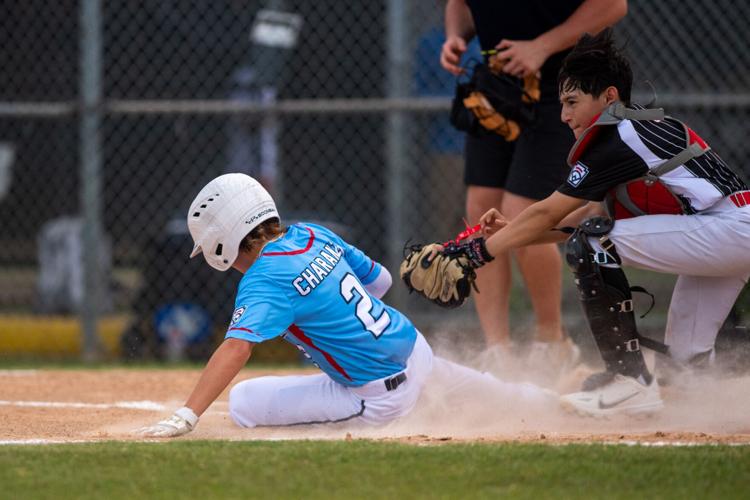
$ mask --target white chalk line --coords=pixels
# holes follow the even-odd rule
[[[622,441],[620,442],[605,442],[601,444],[612,446],[632,446],[655,447],[686,447],[709,446],[722,446],[737,447],[750,445],[750,443],[739,442],[721,443],[699,442],[678,442],[660,441],[656,442],[634,441]],[[84,440],[31,439],[19,439],[17,440],[0,440],[0,446],[7,445],[33,445],[66,444],[94,443],[102,441],[98,439]],[[292,441],[302,438],[284,437],[268,437],[260,438],[254,437],[252,441]],[[131,441],[142,443],[166,443],[172,441],[168,439],[146,439]],[[578,445],[582,443],[560,443],[552,446],[563,446]],[[236,442],[241,442],[247,440],[236,438],[227,441]],[[598,443],[593,442],[588,444],[594,445]],[[504,443],[498,443],[499,447]],[[310,439],[302,439],[307,441]],[[331,439],[324,439],[327,441]]]
[[[17,440],[0,440],[0,445],[36,445],[55,444],[59,444],[82,443],[92,442],[94,441],[76,440],[65,440],[43,439],[21,439]]]
[[[151,401],[126,401],[110,403],[93,403],[71,402],[30,401],[8,401],[0,400],[0,406],[30,407],[49,408],[65,408],[88,409],[130,409],[150,411],[165,411],[169,408],[162,404]],[[230,411],[214,410],[208,410],[205,415],[209,415],[230,416]]]
[[[121,409],[130,409],[152,411],[165,411],[167,407],[159,403],[152,401],[125,401],[110,403],[94,403],[72,402],[31,401],[14,401],[0,400],[0,406],[30,407],[45,408],[72,408],[95,409],[110,409],[114,408]]]
[[[37,370],[33,369],[8,369],[4,370],[0,370],[0,376],[9,376],[16,377],[29,376],[33,376],[37,374]]]

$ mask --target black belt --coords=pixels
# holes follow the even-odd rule
[[[388,379],[384,380],[385,386],[388,392],[396,389],[400,385],[405,382],[407,378],[406,374],[402,372]]]

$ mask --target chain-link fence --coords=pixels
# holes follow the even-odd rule
[[[199,260],[187,260],[191,245],[184,218],[189,202],[206,181],[224,172],[242,171],[257,177],[272,191],[287,222],[303,219],[325,222],[395,271],[405,240],[445,239],[463,227],[462,138],[447,122],[454,80],[439,68],[438,55],[442,40],[443,2],[422,0],[361,1],[243,0],[40,1],[4,2],[0,7],[0,330],[1,352],[79,352],[82,337],[85,351],[93,351],[96,338],[114,353],[124,333],[136,348],[141,338],[167,340],[187,331],[195,347],[227,324],[238,274],[213,272]],[[750,99],[750,61],[745,34],[750,28],[750,5],[729,1],[636,0],[618,29],[635,63],[637,96],[651,100],[650,80],[660,104],[698,130],[730,164],[747,172]],[[467,307],[449,315],[431,309],[423,321],[471,320],[474,311]],[[395,285],[390,301],[416,315],[425,310]],[[571,315],[578,314],[573,296]]]

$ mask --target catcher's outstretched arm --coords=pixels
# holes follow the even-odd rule
[[[486,249],[491,255],[495,256],[511,249],[543,242],[547,238],[563,238],[551,232],[567,216],[585,204],[586,200],[568,196],[556,191],[547,198],[536,203],[527,208],[500,230],[486,240]]]
[[[559,223],[559,227],[577,227],[584,220],[594,216],[606,216],[606,211],[602,203],[591,201],[571,213],[567,216]]]
[[[535,241],[528,243],[530,245],[539,244],[558,243],[568,239],[569,232],[560,231],[563,228],[571,228],[576,227],[585,219],[597,215],[605,215],[602,204],[598,202],[588,202],[581,207],[575,210],[558,223],[556,227],[549,231],[541,234]],[[479,218],[483,236],[488,238],[507,225],[508,221],[497,209],[492,208]]]

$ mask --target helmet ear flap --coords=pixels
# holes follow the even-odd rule
[[[238,255],[240,242],[235,242],[237,234],[230,230],[224,230],[212,224],[206,231],[199,245],[207,263],[217,270],[226,271],[231,267]]]
[[[214,251],[212,253],[212,258],[219,262],[222,269],[220,270],[226,270],[232,264],[227,257],[223,255],[224,251],[224,246],[222,242],[218,242],[215,247]]]

